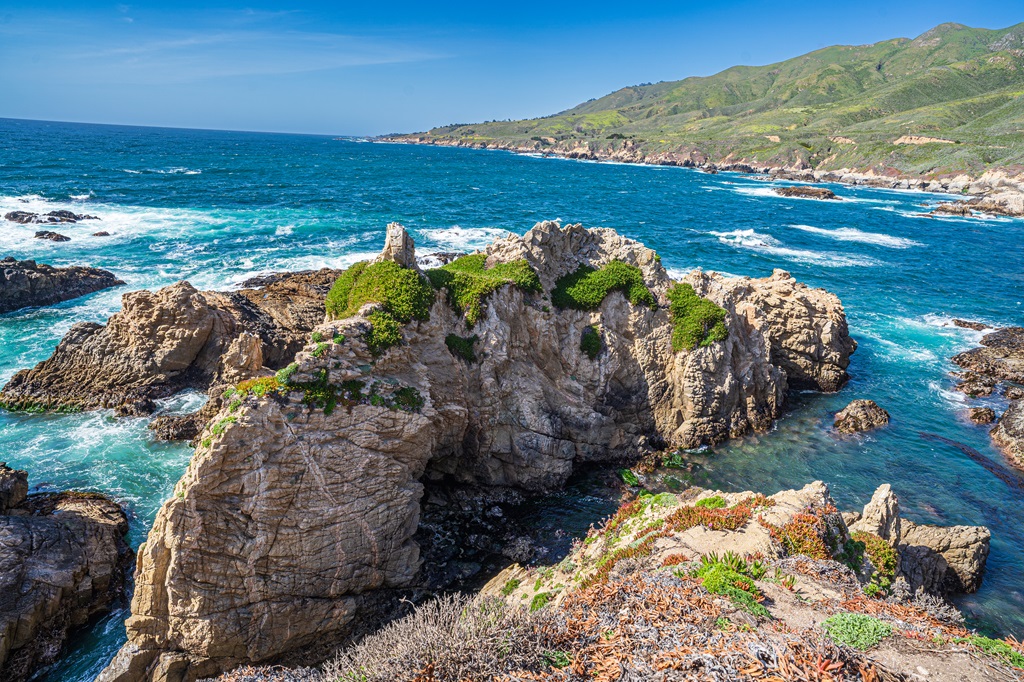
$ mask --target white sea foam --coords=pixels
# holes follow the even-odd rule
[[[798,224],[794,224],[789,227],[806,232],[823,236],[834,240],[865,243],[894,248],[908,248],[914,246],[924,246],[921,242],[880,233],[865,232],[857,229],[847,227],[830,229]]]
[[[509,230],[494,227],[464,228],[458,225],[445,228],[422,229],[418,231],[432,247],[443,250],[468,251],[484,248],[496,239],[509,235]]]
[[[88,194],[69,195],[70,199],[78,201],[84,201],[88,200],[94,196],[93,192],[86,193]]]
[[[734,247],[747,249],[799,262],[833,267],[868,266],[875,266],[879,263],[871,258],[845,256],[828,252],[819,252],[785,247],[777,240],[771,236],[758,233],[752,229],[724,232],[710,232],[709,234],[717,236],[720,242]]]
[[[294,225],[285,225],[279,226],[275,229],[275,235],[284,236],[293,234],[294,229]]]

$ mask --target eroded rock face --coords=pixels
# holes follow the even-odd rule
[[[1014,400],[1001,416],[997,424],[991,431],[991,437],[1013,460],[1019,466],[1024,467],[1024,400]]]
[[[26,307],[45,306],[72,299],[107,288],[125,284],[109,271],[94,268],[78,267],[56,268],[30,260],[20,261],[10,257],[0,260],[0,314]]]
[[[853,401],[846,407],[835,415],[834,426],[840,432],[850,434],[869,430],[887,425],[890,418],[888,412],[879,406],[873,400],[858,400]]]
[[[39,669],[53,663],[59,655],[70,631],[109,609],[124,596],[132,554],[124,540],[128,525],[126,515],[117,504],[102,496],[71,493],[40,494],[25,497],[27,475],[0,465],[0,490],[8,503],[15,503],[0,515],[0,678],[14,682],[26,681]],[[14,480],[13,495],[7,483]]]
[[[324,318],[324,296],[338,274],[332,270],[265,277],[253,283],[263,288],[248,288],[232,293],[200,292],[185,281],[154,292],[140,291],[123,294],[123,310],[111,317],[107,324],[77,323],[64,337],[52,357],[32,369],[18,372],[0,392],[0,402],[11,408],[82,409],[109,407],[131,415],[152,412],[153,400],[189,387],[202,390],[256,376],[264,365],[274,370],[286,364],[307,341],[310,330]]]
[[[888,484],[883,484],[876,490],[868,504],[864,508],[855,521],[849,524],[849,531],[854,532],[866,532],[880,537],[894,546],[898,544],[901,535],[902,529],[898,499]]]
[[[696,290],[727,310],[728,339],[690,352],[673,352],[667,310],[631,305],[621,292],[612,292],[595,311],[552,310],[546,294],[528,294],[510,284],[490,294],[482,317],[471,330],[440,294],[426,319],[403,327],[404,343],[374,358],[363,339],[372,324],[362,315],[318,326],[322,339],[345,339],[299,352],[290,383],[307,388],[245,400],[213,417],[173,498],[161,509],[139,560],[127,648],[101,678],[107,682],[152,678],[159,665],[185,665],[185,679],[199,671],[270,659],[344,637],[357,613],[382,590],[414,586],[419,567],[419,549],[413,539],[418,523],[423,476],[540,492],[561,486],[577,466],[634,456],[653,438],[690,447],[769,426],[780,411],[788,379],[832,386],[842,381],[852,347],[839,301],[833,295],[797,284],[784,272],[762,280],[697,273],[687,277]],[[584,264],[599,267],[615,259],[636,265],[662,305],[670,280],[652,251],[609,230],[541,223],[523,236],[498,240],[487,249],[489,263],[528,259],[547,293],[560,277]],[[447,335],[476,336],[474,363],[455,356],[445,343]],[[579,348],[584,327],[600,325],[603,351],[593,360]],[[315,396],[331,391],[337,403],[330,410]],[[389,234],[389,245],[405,241]]]
[[[988,555],[991,535],[987,528],[978,526],[963,526],[943,527],[917,524],[904,520],[898,548],[900,556],[900,572],[910,585],[911,591],[922,587],[927,593],[942,594],[975,592],[980,585]]]

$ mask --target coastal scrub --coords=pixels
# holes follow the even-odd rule
[[[457,259],[439,268],[428,270],[426,275],[435,289],[447,289],[449,302],[455,310],[464,313],[467,327],[472,327],[482,315],[484,302],[489,294],[507,284],[512,284],[527,292],[539,293],[541,289],[539,278],[526,260],[520,260],[507,263],[498,263],[490,268],[486,268],[486,254],[471,254]]]
[[[613,261],[599,269],[586,265],[581,265],[577,270],[562,277],[558,280],[552,293],[552,301],[556,307],[564,309],[593,310],[599,307],[607,295],[614,291],[622,291],[633,305],[646,305],[654,308],[656,303],[653,295],[644,282],[642,272],[635,266],[619,261]]]
[[[725,323],[726,311],[709,300],[699,297],[689,283],[675,283],[666,295],[670,302],[669,311],[673,326],[672,345],[674,351],[692,350],[698,347],[706,347],[717,341],[725,341],[728,332]]]
[[[381,307],[367,316],[373,327],[366,337],[367,343],[373,353],[378,354],[401,341],[401,326],[413,320],[427,320],[435,295],[429,283],[416,271],[406,268],[392,261],[383,261],[376,263],[359,262],[353,265],[338,277],[327,296],[325,302],[328,319],[334,320],[347,318],[357,314],[362,306],[368,303],[377,303]]]

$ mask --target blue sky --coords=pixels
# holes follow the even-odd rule
[[[562,3],[533,1],[416,3],[363,1],[359,3],[178,2],[168,3],[46,2],[11,4],[0,1],[0,117],[206,128],[363,135],[420,130],[448,123],[537,116],[553,113],[627,85],[711,74],[733,65],[771,63],[832,44],[862,44],[895,37],[913,37],[937,24],[949,21],[996,29],[1024,21],[1024,0],[832,3],[828,2],[670,2]]]

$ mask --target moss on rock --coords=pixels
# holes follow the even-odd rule
[[[445,288],[448,293],[448,300],[455,310],[464,313],[467,325],[471,328],[482,315],[484,302],[489,294],[507,284],[512,284],[525,291],[539,293],[541,289],[539,278],[526,260],[520,260],[508,263],[499,263],[490,268],[486,268],[486,254],[471,254],[457,259],[439,268],[428,270],[426,274],[432,285],[438,290]]]
[[[556,307],[564,309],[591,310],[598,308],[611,291],[622,291],[633,305],[655,306],[656,300],[644,282],[642,272],[635,266],[619,261],[613,261],[599,269],[583,265],[573,272],[562,277],[558,280],[552,293],[552,301]]]
[[[699,297],[689,283],[676,283],[666,294],[670,302],[669,311],[673,325],[672,346],[674,351],[689,350],[710,345],[715,342],[724,341],[728,333],[725,324],[726,311],[709,300]]]

